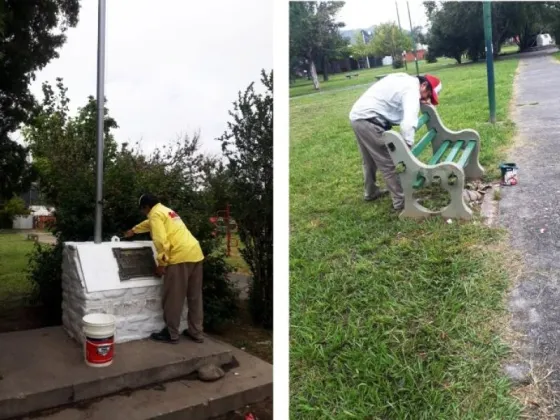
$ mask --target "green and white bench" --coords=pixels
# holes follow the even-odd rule
[[[437,215],[453,219],[471,219],[473,212],[464,200],[463,195],[466,180],[480,179],[484,174],[484,168],[479,164],[480,136],[475,130],[467,129],[455,132],[445,128],[433,105],[421,104],[421,115],[418,121],[417,130],[426,124],[428,132],[410,149],[400,134],[392,130],[384,132],[384,140],[399,174],[405,198],[405,206],[400,216],[419,219]],[[431,184],[436,184],[448,191],[451,199],[449,205],[438,211],[432,211],[422,206],[414,196],[415,191]],[[420,161],[418,157],[431,143],[432,155],[427,164]]]

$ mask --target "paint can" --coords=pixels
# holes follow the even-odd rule
[[[84,344],[84,356],[86,364],[93,367],[104,367],[112,364],[114,352],[114,340],[116,319],[111,315],[96,313],[85,315],[82,320],[83,326],[83,332],[85,337]]]
[[[514,163],[502,163],[499,167],[501,171],[501,186],[512,186],[517,185],[519,181],[518,176],[518,166]]]

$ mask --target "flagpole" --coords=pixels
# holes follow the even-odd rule
[[[97,128],[96,139],[97,145],[96,168],[96,196],[94,238],[94,243],[98,244],[102,242],[102,225],[103,203],[103,166],[104,144],[104,101],[105,97],[104,92],[105,60],[105,37],[106,15],[106,0],[98,0],[98,37],[97,60]]]

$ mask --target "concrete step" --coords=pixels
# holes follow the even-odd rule
[[[198,344],[186,339],[175,345],[159,343],[147,340],[116,344],[113,365],[102,368],[91,368],[84,363],[82,347],[68,337],[62,327],[50,327],[40,329],[0,334],[0,420],[23,416],[29,413],[106,396],[126,390],[131,390],[184,377],[196,371],[202,366],[210,363],[220,366],[232,363],[234,347],[208,337],[204,344]]]
[[[262,401],[272,396],[272,369],[271,365],[238,349],[233,349],[232,354],[239,365],[227,372],[225,377],[215,382],[204,382],[194,379],[177,380],[151,387],[83,403],[76,406],[42,413],[38,416],[26,417],[20,420],[36,419],[55,420],[100,420],[115,419],[138,420],[203,420],[239,409],[247,405]]]

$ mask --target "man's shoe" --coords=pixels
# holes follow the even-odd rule
[[[388,190],[384,189],[379,189],[372,195],[365,195],[364,198],[365,201],[372,201],[376,200],[381,197],[386,195],[390,192]]]
[[[193,341],[197,343],[203,343],[204,341],[204,339],[202,335],[194,335],[189,332],[187,328],[183,331],[183,335]]]
[[[160,332],[152,333],[150,337],[153,341],[168,343],[172,344],[176,344],[179,342],[179,338],[175,338],[175,339],[171,338],[171,337],[167,328],[163,328]]]

